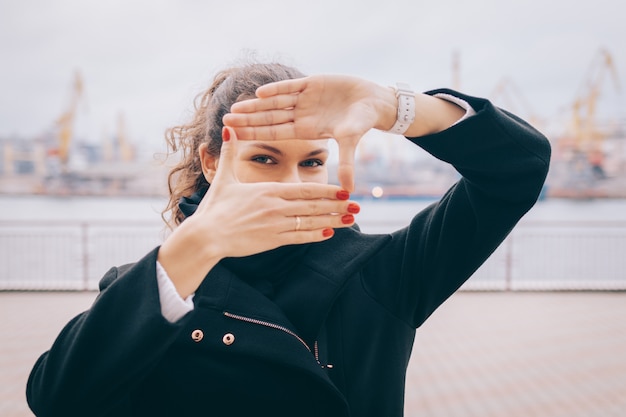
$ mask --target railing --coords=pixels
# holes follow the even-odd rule
[[[152,222],[97,221],[83,222],[61,221],[49,222],[0,222],[0,290],[90,290],[97,289],[99,280],[110,267],[136,261],[161,242],[165,234],[163,224]]]
[[[151,222],[94,221],[86,222],[0,222],[0,290],[96,290],[100,278],[112,266],[136,261],[161,242],[166,234],[163,224]],[[626,222],[547,222],[529,221],[520,223],[506,240],[464,286],[463,290],[626,290]],[[374,221],[361,225],[363,230],[377,232],[395,229],[397,225]]]

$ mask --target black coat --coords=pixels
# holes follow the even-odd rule
[[[311,245],[304,260],[296,266],[279,292],[269,299],[220,263],[210,272],[194,297],[195,309],[173,325],[161,316],[155,268],[158,247],[134,265],[109,270],[101,282],[101,292],[90,309],[75,318],[64,328],[49,352],[44,353],[34,366],[27,387],[27,400],[37,416],[242,416],[259,415],[286,416],[403,416],[404,380],[416,328],[484,262],[537,199],[547,174],[550,152],[548,141],[538,132],[515,117],[492,106],[488,101],[453,93],[469,102],[478,114],[436,135],[414,139],[415,143],[438,158],[453,164],[463,177],[440,200],[415,216],[408,227],[389,235],[365,235],[354,229],[339,229],[331,240]]]

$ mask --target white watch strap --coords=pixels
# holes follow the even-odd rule
[[[397,119],[395,123],[389,132],[399,134],[404,134],[415,119],[415,94],[411,89],[409,85],[405,83],[397,83],[395,88],[396,96],[398,100]]]

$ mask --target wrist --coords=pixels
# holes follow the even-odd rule
[[[405,133],[405,137],[418,137],[438,133],[450,127],[463,116],[465,110],[455,104],[445,100],[426,94],[416,94],[416,120],[419,119],[419,123],[413,123]]]
[[[398,100],[396,96],[395,91],[392,87],[384,87],[380,86],[377,98],[377,108],[378,120],[374,128],[383,131],[389,131],[395,123],[397,119]]]
[[[190,223],[193,217],[182,223],[163,243],[159,249],[157,260],[164,268],[179,294],[183,299],[196,291],[206,275],[221,259],[218,251],[219,245],[211,244],[214,240],[208,242],[195,230],[199,229]]]

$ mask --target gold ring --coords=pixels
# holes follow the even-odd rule
[[[301,220],[300,216],[296,216],[295,219],[296,223],[295,227],[295,231],[299,231],[301,226]]]

